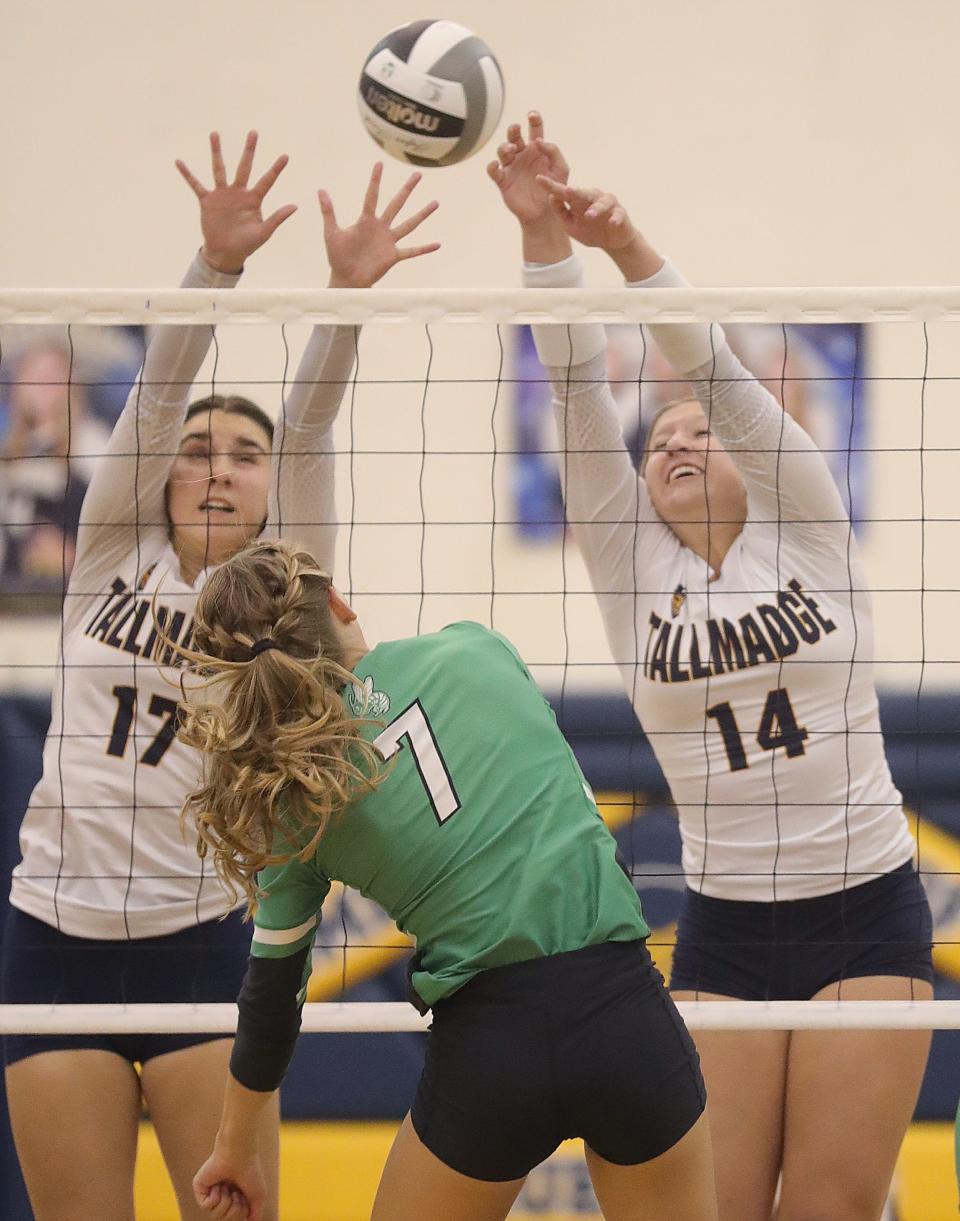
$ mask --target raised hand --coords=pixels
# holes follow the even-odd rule
[[[222,272],[237,273],[242,270],[245,260],[269,239],[278,227],[296,211],[296,204],[284,205],[265,218],[262,214],[263,201],[288,162],[287,155],[281,155],[251,188],[249,184],[258,137],[254,130],[248,136],[232,183],[228,183],[219,134],[213,131],[210,136],[213,188],[206,188],[180,159],[175,166],[199,200],[203,238],[203,256],[212,267]]]
[[[319,190],[318,195],[323,218],[325,244],[331,272],[330,287],[371,287],[398,262],[435,252],[441,245],[437,242],[402,248],[397,244],[418,228],[439,206],[436,200],[430,202],[409,218],[395,225],[398,216],[422,177],[420,173],[413,173],[378,216],[377,210],[383,166],[379,161],[373,167],[360,215],[353,225],[342,229],[337,222],[331,198],[325,190]]]
[[[584,245],[598,247],[611,254],[635,241],[639,236],[623,207],[612,194],[596,189],[575,188],[549,175],[539,175],[538,182],[547,195],[554,213],[561,221],[570,237]]]
[[[543,119],[537,111],[531,111],[528,116],[528,139],[524,141],[520,124],[512,124],[507,128],[506,141],[498,146],[498,159],[487,164],[487,173],[499,189],[504,203],[523,226],[532,226],[553,220],[550,194],[539,181],[541,176],[563,183],[567,181],[569,170],[565,160],[557,145],[547,142],[543,137],[544,128]]]
[[[598,247],[607,253],[619,268],[628,282],[636,283],[647,279],[663,266],[664,261],[632,223],[624,208],[612,194],[596,189],[577,188],[546,176],[540,176],[538,181],[549,194],[552,208],[567,236],[585,245]]]

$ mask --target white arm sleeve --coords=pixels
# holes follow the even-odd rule
[[[711,361],[715,352],[726,343],[723,330],[719,325],[702,323],[676,324],[654,323],[646,326],[661,351],[677,372],[682,375]],[[689,287],[688,283],[668,259],[656,273],[645,280],[625,283],[626,288],[680,288]]]
[[[266,535],[291,538],[310,551],[324,570],[333,574],[336,534],[334,423],[354,365],[359,329],[353,326],[315,326],[308,342],[276,429]]]
[[[602,607],[608,597],[635,592],[650,557],[669,532],[651,507],[643,481],[638,477],[627,452],[613,396],[607,381],[605,355],[605,331],[596,323],[564,328],[546,323],[532,328],[537,350],[550,378],[559,442],[559,465],[567,516]],[[581,283],[580,263],[575,257],[548,267],[524,266],[524,281],[527,286],[571,287]],[[575,354],[581,358],[579,363],[568,363]],[[618,601],[617,614],[627,611]],[[557,363],[565,348],[568,356]]]
[[[177,452],[182,424],[193,384],[213,338],[214,328],[206,324],[189,326],[161,326],[151,329],[143,366],[114,429],[104,457],[100,458],[83,503],[73,580],[82,579],[89,586],[95,569],[111,567],[143,532],[166,527],[165,490],[169,472]],[[183,280],[182,287],[218,288],[235,286],[240,276],[215,272],[198,253]]]
[[[788,522],[801,527],[806,535],[830,549],[848,544],[849,518],[831,471],[815,443],[725,345],[711,362],[688,373],[696,395],[707,414],[711,427],[739,468],[746,486],[752,520]]]

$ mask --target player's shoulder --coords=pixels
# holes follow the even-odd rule
[[[445,645],[454,649],[473,650],[505,650],[517,660],[521,660],[517,649],[507,637],[500,633],[475,621],[463,620],[449,625],[436,634]]]
[[[371,663],[390,661],[399,662],[442,657],[447,663],[457,660],[466,661],[479,655],[494,656],[505,652],[522,665],[522,661],[514,645],[502,634],[475,621],[463,620],[448,625],[436,632],[384,643],[376,647],[367,657]]]

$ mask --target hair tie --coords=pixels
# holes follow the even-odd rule
[[[248,660],[253,660],[265,651],[272,649],[277,649],[281,647],[276,640],[269,638],[262,638],[254,642],[250,647]]]

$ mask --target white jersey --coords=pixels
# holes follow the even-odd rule
[[[168,327],[154,331],[141,370],[84,500],[76,560],[65,599],[61,641],[42,776],[30,800],[21,833],[22,860],[14,871],[10,900],[14,906],[74,936],[104,939],[138,938],[170,933],[223,914],[226,899],[210,864],[198,858],[195,839],[179,829],[181,803],[199,780],[201,757],[174,736],[179,674],[155,630],[152,603],[168,637],[185,644],[191,637],[195,603],[207,574],[202,571],[192,585],[184,582],[170,542],[164,495],[192,385],[213,338],[210,326]],[[354,358],[356,335],[353,327],[316,327],[276,428],[266,534],[296,538],[332,572],[335,539],[333,423]],[[226,287],[238,279],[213,272],[198,255],[183,286]]]
[[[731,353],[718,327],[705,346],[716,355],[696,368],[682,366],[685,328],[662,324],[649,328],[708,410],[712,429],[736,463],[748,491],[747,521],[713,581],[706,562],[685,546],[658,516],[626,452],[602,353],[572,366],[551,368],[567,514],[594,586],[611,650],[641,724],[666,776],[679,813],[685,876],[690,887],[712,897],[759,901],[808,898],[859,884],[904,864],[914,847],[885,756],[873,676],[872,606],[851,526],[828,466],[811,440]],[[557,327],[534,329],[542,353],[557,353]],[[577,272],[573,261],[550,268],[552,285]],[[547,279],[528,270],[528,284]]]

